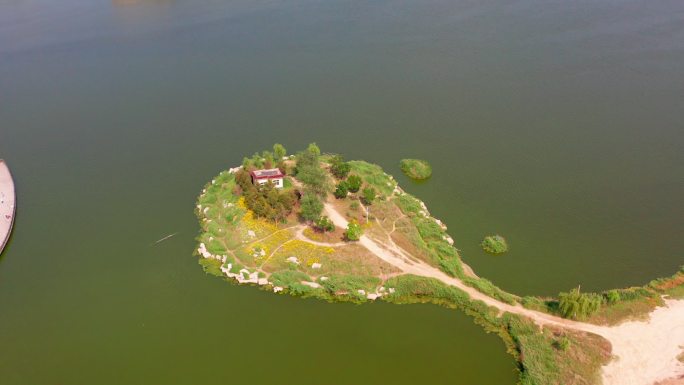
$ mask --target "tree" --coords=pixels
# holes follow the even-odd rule
[[[257,168],[262,168],[263,166],[263,159],[260,154],[256,153],[254,153],[251,160],[253,166]]]
[[[320,216],[315,222],[315,226],[319,229],[324,232],[329,232],[334,231],[335,227],[331,220],[326,216]]]
[[[297,178],[306,186],[308,191],[323,197],[331,190],[326,171],[319,167],[307,167],[298,169]]]
[[[306,151],[311,154],[316,155],[314,156],[319,157],[321,153],[320,148],[315,144],[317,143],[310,143],[308,146]]]
[[[346,198],[348,194],[348,185],[346,181],[342,181],[336,186],[336,190],[334,192],[334,196],[339,199]]]
[[[287,152],[284,146],[278,143],[277,143],[273,145],[273,153],[277,162],[282,161],[285,156],[286,156]]]
[[[251,165],[251,161],[250,158],[246,157],[243,157],[242,164],[243,169],[246,170],[250,169]]]
[[[364,203],[370,205],[375,200],[376,196],[376,192],[374,188],[370,187],[365,187],[362,192]]]
[[[274,167],[275,162],[274,161],[274,154],[268,151],[263,151],[262,156],[264,160],[264,167],[269,169]]]
[[[579,286],[566,293],[559,293],[559,309],[564,318],[584,318],[591,315],[600,309],[602,301],[601,297],[594,293],[581,293]]]
[[[316,194],[320,196],[326,195],[329,191],[331,187],[328,181],[328,176],[326,171],[321,168],[319,159],[320,153],[320,149],[313,143],[304,151],[302,151],[297,154],[296,163],[296,173],[297,177],[302,183],[306,185],[308,191]]]
[[[346,178],[349,173],[351,169],[351,165],[347,162],[346,163],[341,155],[336,155],[330,160],[331,168],[331,172],[336,178],[341,179]]]
[[[348,187],[349,191],[354,193],[358,192],[360,188],[362,183],[362,179],[359,176],[355,175],[350,175],[347,179]]]
[[[363,232],[362,228],[356,221],[352,220],[348,225],[346,230],[344,233],[344,235],[347,240],[354,241],[358,241],[360,238]]]
[[[308,221],[314,221],[320,217],[323,209],[323,204],[320,200],[319,197],[314,194],[308,193],[303,196],[301,200],[301,204],[300,213],[303,218]]]

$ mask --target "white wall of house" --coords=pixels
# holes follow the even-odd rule
[[[263,185],[267,183],[268,183],[269,180],[273,183],[276,188],[283,188],[284,184],[283,183],[283,178],[276,178],[272,179],[258,179],[257,182],[259,185]]]

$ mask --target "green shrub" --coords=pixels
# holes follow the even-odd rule
[[[569,292],[559,294],[559,310],[562,316],[566,318],[583,319],[595,313],[600,309],[602,301],[602,297],[594,293],[581,293],[579,287],[573,289]]]
[[[362,192],[363,198],[364,203],[368,205],[372,204],[376,197],[376,192],[374,188],[370,187],[365,187]]]
[[[432,174],[432,169],[428,162],[424,160],[414,159],[402,159],[400,162],[400,167],[403,173],[409,177],[413,179],[419,180],[423,180],[429,178]]]
[[[363,231],[361,227],[356,221],[352,220],[348,225],[346,230],[344,233],[345,238],[350,241],[358,241],[362,235]]]
[[[493,254],[500,254],[504,253],[508,251],[508,245],[506,241],[502,236],[498,235],[490,235],[485,237],[480,246],[487,252]]]
[[[348,186],[348,182],[344,181],[341,181],[336,187],[335,191],[334,192],[334,196],[339,199],[342,199],[347,197],[349,190]]]
[[[357,175],[350,175],[347,179],[347,186],[349,191],[354,193],[358,192],[362,184],[362,179]]]
[[[336,155],[331,158],[330,163],[331,164],[330,171],[335,177],[339,179],[343,179],[347,177],[351,169],[351,165],[347,162],[346,163],[341,155]]]
[[[618,303],[621,299],[620,291],[616,290],[610,290],[606,292],[605,291],[604,296],[605,298],[607,303],[612,304]]]
[[[326,216],[321,216],[317,221],[316,219],[315,226],[323,232],[327,232],[334,231],[335,227],[332,221]]]

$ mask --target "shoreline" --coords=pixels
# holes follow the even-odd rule
[[[434,278],[448,285],[453,286],[464,292],[474,301],[480,301],[501,311],[526,317],[536,323],[539,327],[550,326],[590,333],[602,337],[610,343],[613,359],[601,367],[599,374],[602,378],[603,385],[653,385],[657,382],[684,375],[684,364],[676,360],[684,345],[684,300],[667,299],[663,306],[658,307],[648,314],[648,321],[626,321],[613,326],[604,326],[562,318],[549,314],[526,308],[518,304],[508,304],[466,285],[461,279],[449,276],[437,268],[413,261],[409,254],[392,242],[383,245],[364,235],[358,243],[385,262],[401,270],[405,274]],[[325,202],[324,211],[337,227],[344,228],[349,222],[331,205]],[[271,283],[268,279],[259,280],[257,276],[243,277],[241,271],[236,274],[220,269],[227,277],[236,279],[240,283],[257,283],[261,286]],[[423,202],[418,199],[427,217],[441,224],[439,220],[432,217]],[[406,194],[397,184],[392,194]],[[378,299],[385,293],[377,293],[368,299]],[[197,250],[204,258],[208,258],[206,250]],[[273,292],[281,292],[283,288],[274,285]],[[298,230],[295,238],[304,238]],[[231,169],[228,173],[233,173],[235,169]]]
[[[2,253],[10,238],[12,232],[16,210],[16,196],[14,182],[9,169],[5,161],[0,158],[0,241],[0,254]]]

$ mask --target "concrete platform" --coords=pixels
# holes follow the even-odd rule
[[[14,183],[10,172],[4,160],[0,159],[0,254],[3,251],[5,246],[9,239],[13,226],[16,209],[16,199]]]

